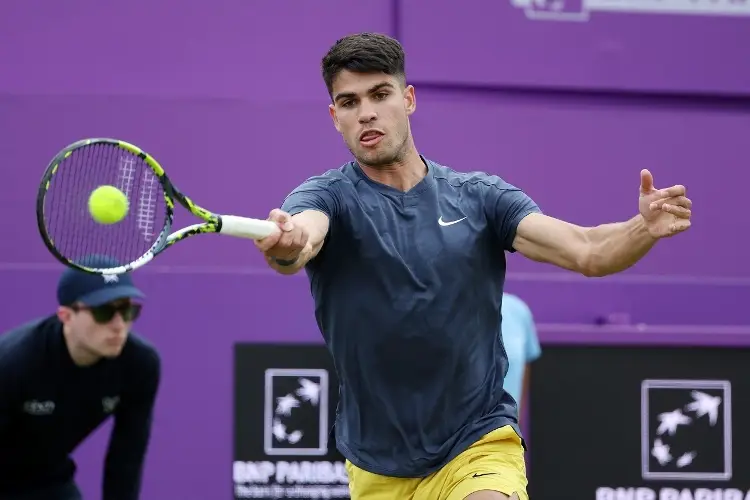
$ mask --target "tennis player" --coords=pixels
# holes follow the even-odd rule
[[[66,268],[59,280],[57,290],[59,305],[56,314],[32,321],[0,336],[0,500],[78,500],[82,497],[74,479],[76,466],[70,455],[108,417],[115,418],[104,467],[102,500],[135,500],[139,498],[141,475],[151,430],[152,412],[160,379],[160,357],[153,346],[129,330],[140,314],[143,294],[134,284],[130,275],[105,277]],[[94,265],[110,265],[109,259],[98,257],[89,260]]]
[[[527,499],[523,441],[518,424],[517,403],[502,387],[508,364],[500,334],[500,314],[506,267],[505,252],[519,252],[526,257],[591,277],[615,274],[635,264],[660,240],[690,228],[691,204],[682,185],[656,190],[650,172],[641,171],[639,213],[626,222],[584,228],[543,214],[530,196],[497,176],[479,172],[464,173],[422,156],[415,146],[409,118],[416,110],[415,89],[405,81],[405,55],[398,41],[379,34],[357,34],[338,40],[322,60],[322,74],[331,98],[330,115],[355,160],[304,181],[268,216],[283,230],[256,243],[272,268],[282,274],[293,274],[304,268],[309,276],[318,325],[333,357],[340,382],[340,405],[335,424],[337,447],[346,456],[352,500],[472,500]]]

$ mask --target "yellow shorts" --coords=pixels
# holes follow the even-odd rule
[[[484,490],[497,491],[509,496],[516,492],[521,500],[528,500],[526,470],[523,447],[520,439],[511,426],[505,426],[487,434],[447,464],[440,470],[424,478],[399,478],[377,475],[361,469],[346,461],[351,496],[351,500],[464,500],[469,494]]]

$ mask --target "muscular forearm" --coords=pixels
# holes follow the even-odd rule
[[[586,265],[586,275],[600,277],[620,272],[632,266],[642,258],[655,244],[657,240],[649,233],[640,214],[625,222],[602,225],[586,229],[586,234],[589,250]]]

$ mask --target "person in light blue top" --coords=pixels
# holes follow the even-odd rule
[[[528,399],[528,387],[530,364],[541,356],[541,348],[538,338],[533,315],[528,305],[516,295],[504,293],[501,308],[502,323],[501,328],[503,342],[508,359],[508,370],[504,380],[503,387],[513,398],[517,402],[519,415],[525,406]]]

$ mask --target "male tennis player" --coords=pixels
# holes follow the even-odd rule
[[[28,323],[0,336],[0,500],[78,500],[82,498],[74,479],[76,467],[71,455],[81,442],[109,417],[115,417],[104,467],[102,500],[136,500],[139,496],[142,469],[150,436],[152,412],[160,378],[160,357],[153,346],[129,330],[139,315],[142,306],[133,300],[144,297],[129,275],[105,277],[67,269],[59,279],[57,293],[59,304],[56,314]],[[106,258],[89,259],[93,265],[110,265]]]
[[[419,155],[414,143],[409,118],[416,108],[415,89],[405,81],[404,54],[398,41],[378,34],[359,34],[340,39],[322,59],[322,74],[331,97],[330,116],[356,160],[312,178],[297,187],[269,217],[283,230],[256,243],[273,269],[282,274],[293,274],[305,267],[310,280],[318,325],[331,352],[340,380],[340,409],[335,424],[337,446],[347,459],[352,500],[458,500],[527,499],[524,447],[518,426],[517,403],[502,387],[508,366],[500,335],[500,312],[506,267],[505,252],[519,252],[536,261],[549,263],[588,276],[605,276],[633,266],[659,240],[690,228],[691,205],[683,186],[655,189],[649,171],[641,171],[639,214],[626,222],[586,228],[545,216],[525,193],[494,175],[479,172],[462,173]]]

